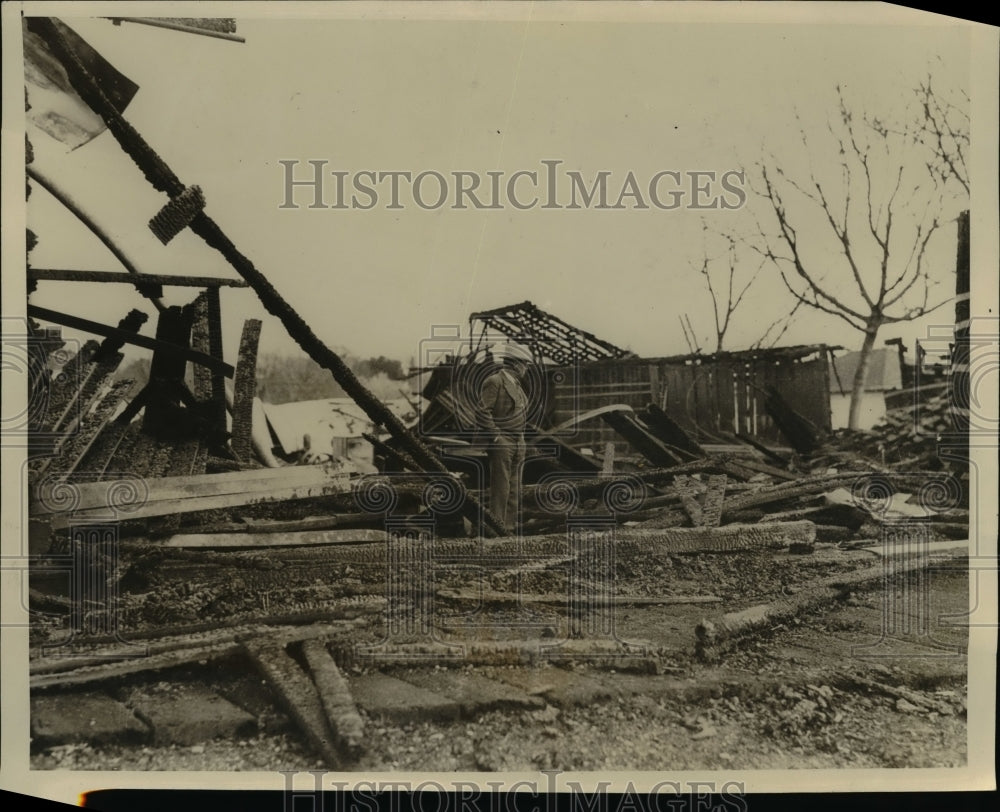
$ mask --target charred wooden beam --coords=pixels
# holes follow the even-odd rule
[[[706,452],[695,440],[658,405],[649,403],[640,415],[652,434],[666,444],[684,452],[692,459],[702,458],[707,456]]]
[[[822,445],[822,438],[820,430],[817,426],[794,409],[778,391],[775,387],[771,386],[767,388],[767,394],[764,403],[764,408],[795,451],[804,457],[808,457]]]
[[[673,485],[682,506],[690,518],[693,525],[699,527],[702,523],[702,507],[698,500],[702,490],[688,475],[679,475],[674,478]]]
[[[335,737],[328,722],[317,687],[292,657],[281,647],[271,644],[248,642],[245,646],[246,653],[262,675],[277,693],[287,711],[310,743],[321,757],[328,768],[337,769],[343,766],[341,757],[334,745]]]
[[[27,275],[29,280],[44,281],[119,283],[131,284],[137,287],[148,285],[209,288],[229,287],[238,288],[249,287],[244,280],[211,277],[119,272],[71,270],[67,269],[44,269],[28,268]]]
[[[224,375],[195,364],[193,370],[195,395],[199,403],[198,411],[205,421],[205,427],[202,433],[202,460],[197,463],[203,473],[207,460],[208,447],[219,448],[225,445],[227,434],[226,416],[227,412]],[[220,296],[218,288],[209,288],[197,297],[193,305],[194,315],[192,327],[192,348],[220,360],[223,358]]]
[[[180,400],[177,384],[183,382],[187,360],[183,355],[163,351],[162,346],[173,346],[185,350],[189,349],[192,313],[178,306],[172,306],[160,313],[156,331],[156,339],[162,347],[154,351],[150,367],[148,387],[151,391],[147,401],[143,421],[143,430],[155,436],[176,418]]]
[[[305,531],[317,531],[339,529],[351,526],[380,528],[384,526],[385,520],[384,514],[368,513],[346,513],[338,515],[316,516],[294,520],[267,520],[263,521],[253,520],[221,522],[199,526],[185,526],[185,532],[207,534],[234,534],[238,533],[251,534],[290,533]]]
[[[400,472],[409,471],[415,472],[420,470],[419,466],[409,455],[402,451],[393,448],[370,433],[362,433],[362,437],[372,445],[375,452],[383,458],[387,464],[387,470]]]
[[[364,748],[364,725],[350,692],[347,682],[342,675],[324,642],[316,639],[303,642],[302,652],[317,688],[326,717],[334,736],[334,747],[349,760],[355,760]]]
[[[256,380],[257,354],[262,323],[259,319],[250,319],[244,322],[234,380],[231,448],[235,457],[240,461],[247,462],[252,458],[252,437],[253,403],[256,393]]]
[[[611,411],[602,414],[601,418],[653,464],[659,467],[668,467],[686,462],[679,455],[669,449],[644,426],[630,414],[619,412]]]
[[[733,647],[747,634],[771,627],[801,613],[834,601],[851,589],[939,564],[940,557],[907,555],[892,563],[864,568],[851,573],[840,573],[803,584],[795,596],[729,613],[714,619],[701,621],[696,628],[695,652],[701,660],[716,660],[724,651]],[[943,555],[960,558],[968,553],[966,547],[951,550]]]
[[[79,468],[81,463],[101,432],[105,427],[116,409],[132,387],[132,381],[124,380],[113,384],[91,413],[83,418],[79,428],[64,445],[45,471],[50,475],[66,475]]]
[[[764,444],[745,434],[737,433],[736,438],[756,449],[773,462],[786,469],[790,461],[786,458]]]
[[[60,426],[66,418],[78,397],[80,389],[86,377],[91,362],[99,347],[99,342],[90,339],[77,352],[67,359],[59,373],[50,381],[44,416],[40,422],[39,431],[47,434],[57,432]]]
[[[227,377],[232,377],[234,373],[233,367],[213,357],[185,348],[167,344],[139,334],[135,334],[93,321],[29,304],[27,308],[28,314],[35,318],[97,335],[118,337],[126,344],[138,346],[152,350],[157,350],[177,356],[193,363],[200,364],[222,373]]]

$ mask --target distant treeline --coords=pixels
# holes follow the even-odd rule
[[[260,354],[257,365],[257,394],[263,401],[276,404],[297,401],[347,396],[329,371],[325,370],[308,357]],[[364,359],[343,352],[341,356],[352,370],[380,400],[400,397],[400,390],[409,391],[401,361],[382,356]],[[133,379],[136,383],[135,392],[148,381],[150,365],[149,358],[137,358],[123,365],[116,374],[116,379]]]

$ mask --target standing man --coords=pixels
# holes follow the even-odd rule
[[[506,344],[493,347],[493,357],[503,365],[484,381],[481,392],[481,422],[490,442],[488,453],[490,480],[490,510],[509,530],[514,531],[518,523],[518,507],[525,450],[524,432],[528,411],[528,398],[522,383],[532,358],[529,350],[517,344]]]

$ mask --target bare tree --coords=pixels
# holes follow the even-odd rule
[[[721,352],[732,318],[763,266],[762,261],[751,274],[744,274],[748,279],[737,282],[738,270],[736,241],[731,237],[725,237],[728,244],[725,248],[722,279],[713,280],[713,275],[718,275],[715,269],[722,256],[710,257],[706,249],[699,271],[704,279],[711,300],[715,334],[715,352]],[[703,233],[708,230],[703,224]]]
[[[914,93],[918,110],[916,118],[901,128],[893,126],[877,116],[867,118],[868,125],[885,139],[894,134],[922,145],[926,153],[925,165],[928,173],[940,186],[958,185],[966,197],[970,194],[969,177],[966,163],[970,145],[970,100],[968,94],[960,89],[938,92],[935,88],[932,73],[928,73],[927,78],[919,83]]]
[[[941,282],[928,262],[930,241],[945,221],[946,180],[968,178],[955,170],[964,164],[964,151],[955,147],[969,142],[957,109],[938,100],[929,82],[917,93],[924,109],[910,109],[900,127],[863,113],[855,116],[839,86],[837,116],[826,128],[832,138],[830,151],[817,151],[817,141],[800,128],[801,139],[813,165],[799,172],[771,155],[760,161],[756,190],[764,201],[769,226],[757,221],[757,235],[751,244],[778,272],[787,289],[798,303],[843,320],[864,335],[852,387],[849,426],[855,429],[859,423],[861,399],[877,335],[884,325],[917,319],[950,301],[949,294],[932,302],[932,290]],[[814,168],[818,161],[822,167],[834,167],[834,173],[820,176]]]
[[[724,247],[712,256],[707,245],[710,230],[703,221],[703,237],[706,244],[700,266],[695,266],[703,278],[711,301],[714,324],[715,353],[723,351],[726,337],[735,314],[764,267],[766,260],[755,256],[746,256],[746,252],[740,252],[741,241],[731,234],[719,233],[713,234],[722,240]],[[781,316],[769,325],[757,340],[751,345],[754,349],[766,346],[774,346],[786,332],[799,307],[797,302],[790,312]]]

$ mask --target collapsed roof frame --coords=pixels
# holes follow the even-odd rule
[[[570,324],[539,308],[529,300],[520,303],[490,310],[470,314],[470,348],[474,351],[480,349],[492,330],[502,334],[512,341],[530,348],[535,358],[539,360],[548,359],[558,365],[591,361],[608,360],[635,357],[635,353],[618,347]],[[479,331],[478,341],[473,345],[478,327]]]

